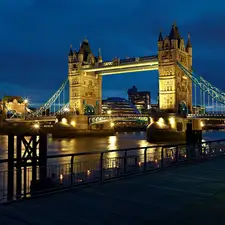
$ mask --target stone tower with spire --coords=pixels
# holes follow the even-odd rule
[[[182,63],[181,64],[190,71],[192,71],[192,47],[190,37],[188,34],[188,40],[186,46],[184,41],[179,32],[178,28],[175,23],[171,29],[169,36],[163,36],[161,31],[158,38],[158,44],[159,80],[159,104],[160,110],[168,112],[182,114],[184,115],[192,112],[192,82],[179,67],[176,62]]]
[[[102,62],[102,58],[100,54],[100,49],[98,57],[95,57],[92,52],[89,43],[86,38],[81,44],[78,51],[72,49],[71,45],[68,55],[68,67],[69,89],[69,98],[70,110],[77,113],[81,115],[86,114],[101,114],[102,89],[102,77],[94,72],[89,72],[87,73],[82,71],[82,67],[96,66]]]

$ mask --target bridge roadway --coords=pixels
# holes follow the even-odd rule
[[[112,115],[114,116],[106,115],[91,115],[89,116],[89,120],[96,120],[99,122],[101,118],[105,120],[110,120],[115,119],[115,120],[120,118],[122,119],[127,118],[125,119],[131,118],[136,119],[136,118],[140,119],[141,118],[145,119],[152,116],[150,113],[150,115],[146,114],[133,114],[129,115],[122,115],[118,116]],[[35,122],[55,122],[56,120],[56,116],[44,116],[42,117],[30,117],[25,120],[22,118],[18,118],[6,119],[7,122],[14,122],[20,123],[28,122],[26,123]],[[190,119],[194,119],[196,118],[205,120],[220,120],[225,119],[225,114],[188,114],[187,118]]]
[[[0,218],[1,224],[20,225],[30,224],[35,225],[62,225],[66,224],[91,225],[137,225],[160,224],[172,225],[176,224],[183,225],[197,225],[202,224],[206,225],[225,224],[225,216],[224,212],[225,204],[225,158],[221,157],[208,162],[185,165],[175,168],[170,168],[163,171],[149,173],[137,176],[128,177],[109,182],[79,188],[31,200],[18,202],[0,207]]]

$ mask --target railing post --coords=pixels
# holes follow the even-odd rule
[[[73,177],[74,163],[74,156],[71,156],[71,168],[70,166],[71,170],[70,172],[71,180],[71,187],[73,184],[73,179],[74,175]]]
[[[16,193],[17,199],[20,199],[21,198],[22,182],[22,174],[21,165],[22,167],[21,162],[22,164],[21,159],[21,152],[22,150],[21,145],[22,139],[21,135],[17,135],[17,146],[16,151],[17,156],[16,169]]]
[[[23,173],[24,177],[23,190],[23,197],[26,198],[27,190],[27,162],[25,158],[24,169],[24,175]]]
[[[100,155],[100,181],[103,181],[104,179],[104,171],[103,173],[104,168],[103,161],[104,154],[103,151]]]
[[[161,168],[165,167],[164,166],[164,147],[161,147]]]
[[[37,179],[37,137],[38,136],[34,135],[31,137],[33,141],[33,145],[32,158],[32,182],[35,183],[36,183]]]
[[[43,133],[40,133],[39,136],[39,174],[40,172],[39,178],[41,182],[45,182],[46,181],[47,173],[47,135]]]
[[[124,155],[124,173],[128,172],[127,171],[127,150],[125,150]]]
[[[203,153],[202,150],[202,143],[200,143],[198,144],[199,152],[199,156],[201,160],[202,158]]]
[[[147,146],[144,150],[144,170],[147,170],[147,148],[148,150]]]
[[[211,154],[212,149],[211,144],[211,143],[210,141],[208,146],[209,148],[209,153]]]
[[[13,134],[9,134],[8,137],[8,176],[7,193],[7,198],[10,202],[13,198],[14,186],[14,136]]]
[[[178,152],[179,154],[179,146],[176,146],[176,150],[175,155],[176,159],[176,163],[180,162],[179,161],[178,156],[179,156]]]

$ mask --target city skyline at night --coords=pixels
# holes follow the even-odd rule
[[[10,1],[0,3],[1,30],[0,41],[0,71],[2,79],[0,85],[0,95],[18,95],[30,98],[33,103],[47,101],[67,77],[68,70],[67,59],[70,44],[77,49],[84,38],[88,38],[92,50],[97,56],[98,48],[101,48],[104,61],[112,60],[113,57],[123,58],[128,57],[136,57],[157,54],[157,38],[161,29],[164,35],[168,35],[172,25],[175,20],[182,34],[190,33],[193,47],[193,67],[197,73],[201,75],[220,89],[224,89],[222,80],[225,70],[223,66],[223,54],[225,33],[222,28],[224,24],[224,16],[225,2],[217,1],[220,6],[220,10],[215,4],[203,4],[189,0],[189,4],[176,1],[172,4],[161,2],[165,6],[160,9],[157,2],[142,1],[136,2],[125,1],[122,3],[118,1],[103,3],[103,1],[87,1],[83,2],[65,1],[35,1],[21,0],[20,2]],[[126,92],[129,87],[135,85],[141,90],[151,91],[154,102],[158,92],[158,71],[153,71],[138,73],[122,74],[103,77],[103,98],[112,97],[127,97]],[[189,8],[189,12],[185,13],[181,10]],[[188,38],[184,36],[185,42]]]

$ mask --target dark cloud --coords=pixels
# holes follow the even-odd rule
[[[211,3],[192,0],[186,1],[174,0],[173,2],[164,0],[156,1],[142,0],[138,1],[118,0],[111,1],[95,0],[78,1],[70,0],[19,0],[0,1],[0,71],[2,82],[9,84],[13,83],[19,85],[18,90],[25,89],[38,98],[31,90],[33,88],[38,91],[43,89],[44,91],[37,95],[45,101],[48,97],[49,90],[57,90],[67,75],[67,52],[70,44],[77,48],[84,37],[88,36],[93,52],[97,53],[97,49],[101,46],[104,59],[109,60],[116,56],[120,57],[150,55],[157,53],[157,39],[159,31],[163,30],[164,36],[169,33],[172,24],[175,20],[182,34],[186,38],[188,32],[191,32],[193,48],[193,64],[197,71],[210,81],[223,88],[220,80],[225,72],[223,66],[224,56],[223,58],[225,32],[223,28],[225,24],[224,12],[225,4],[223,0],[218,0]],[[138,74],[116,75],[103,78],[104,95],[126,95],[126,89],[135,84],[142,90],[150,90],[155,97],[157,93],[157,72],[151,72]],[[17,88],[13,85],[12,90]],[[210,77],[214,76],[214,80]]]

